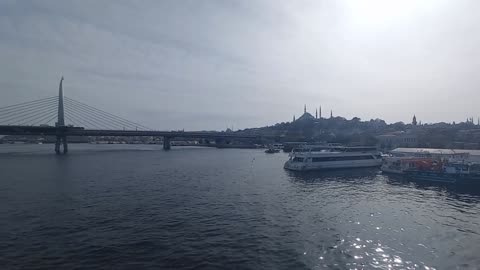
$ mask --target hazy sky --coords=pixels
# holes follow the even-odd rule
[[[136,1],[59,1],[17,1],[1,0],[0,8],[0,106],[56,95],[60,76],[65,76],[64,87],[67,96],[157,129],[183,129],[189,130],[257,127],[290,120],[294,113],[297,117],[302,113],[304,103],[312,113],[321,104],[326,115],[332,108],[334,114],[350,118],[357,116],[363,119],[381,118],[389,122],[401,121],[410,122],[414,112],[422,122],[447,121],[462,121],[467,117],[480,117],[480,1],[411,0],[293,1],[168,0]]]

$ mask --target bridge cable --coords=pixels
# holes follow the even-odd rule
[[[7,119],[16,118],[17,116],[26,115],[30,113],[35,112],[39,110],[43,110],[47,108],[49,108],[53,105],[56,105],[56,102],[52,100],[52,101],[47,102],[40,104],[33,105],[27,108],[27,107],[15,110],[0,114],[0,121]]]
[[[67,101],[66,104],[73,109],[81,110],[82,111],[89,114],[89,116],[94,117],[92,118],[98,119],[99,122],[103,122],[104,124],[115,128],[113,129],[118,129],[125,128],[126,125],[129,128],[136,127],[132,124],[124,125],[126,124],[118,121],[119,120],[111,119],[104,119],[103,116],[105,115],[102,115],[93,111],[88,108],[84,107],[82,107],[73,103],[70,102],[72,101]],[[111,124],[116,124],[114,125]]]
[[[46,106],[39,107],[24,111],[15,115],[12,115],[4,118],[0,120],[2,122],[8,122],[17,121],[17,123],[23,119],[27,118],[32,115],[38,115],[38,113],[40,113],[51,110],[52,108],[56,108],[56,105],[54,104],[49,104],[48,107]]]
[[[50,103],[38,104],[29,108],[22,108],[21,110],[15,111],[11,111],[5,114],[1,115],[0,114],[0,119],[5,119],[14,118],[17,116],[26,114],[33,111],[41,110],[45,108],[49,108],[51,106],[57,104],[53,101],[48,102]]]
[[[141,125],[127,120],[123,120],[122,118],[118,119],[111,116],[111,114],[106,113],[100,110],[94,108],[90,106],[83,105],[82,103],[72,103],[75,101],[70,101],[72,105],[76,105],[94,114],[99,117],[108,118],[109,123],[110,122],[114,122],[120,126],[121,127],[125,128],[125,126],[134,130],[138,130],[138,126],[139,127],[147,128]]]
[[[75,116],[71,114],[67,111],[65,111],[65,115],[68,115],[70,119],[75,120],[73,121],[77,121],[79,127],[81,127],[88,128],[89,124],[87,123],[86,125],[84,121],[79,119]]]
[[[45,122],[48,123],[55,119],[57,116],[56,114],[51,117],[53,118],[50,118],[50,119]]]
[[[9,115],[24,111],[30,109],[39,107],[50,104],[55,102],[55,99],[50,99],[52,100],[46,100],[36,103],[34,103],[17,107],[8,109],[1,112],[0,113],[0,117],[4,118],[5,117]]]
[[[77,117],[74,113],[70,114],[70,112],[66,111],[65,110],[65,114],[69,116],[70,118],[75,119],[80,123],[82,124],[84,128],[97,128],[102,129],[102,127],[97,125],[98,124],[94,124],[89,121],[85,119],[77,118]]]
[[[0,107],[0,112],[3,111],[5,111],[21,107],[32,105],[32,104],[41,102],[56,98],[58,98],[58,96],[52,96],[54,97],[50,97],[37,100],[26,102],[21,103],[7,106],[3,107]]]
[[[49,112],[51,113],[40,115],[37,117],[28,121],[29,122],[31,126],[44,125],[49,125],[49,124],[50,121],[46,122],[44,121],[47,119],[53,116],[57,116],[56,112],[54,111]],[[53,125],[51,125],[49,126],[54,126],[55,124],[54,122]]]
[[[40,108],[40,109],[51,105],[57,103],[53,100],[50,101],[41,103],[42,104],[37,104],[30,106],[32,107],[24,108],[19,108],[15,110],[11,111],[9,111],[6,113],[0,115],[0,119],[10,118],[29,112],[33,111]],[[12,117],[12,114],[16,114],[14,115]]]
[[[139,127],[147,130],[151,130],[151,129],[145,126],[138,123],[133,122],[126,119],[112,114],[96,108],[86,104],[67,97],[65,97],[65,99],[86,107],[92,110],[94,110],[98,112],[100,112],[107,116],[107,117],[119,119],[117,120],[125,123],[129,123],[129,124],[134,126],[138,128]]]
[[[98,126],[94,124],[93,124],[88,121],[84,119],[78,118],[77,117],[75,114],[70,114],[70,112],[65,111],[65,115],[67,115],[72,119],[76,121],[82,125],[81,127],[88,128],[86,129],[90,128],[95,127],[93,128],[98,128]]]
[[[118,126],[114,125],[113,126],[111,121],[108,121],[98,117],[98,115],[94,113],[90,110],[86,108],[78,106],[70,101],[67,100],[65,104],[66,104],[67,111],[71,109],[76,111],[74,112],[92,119],[97,121],[96,122],[106,126],[113,127],[114,129],[118,129]]]
[[[74,126],[78,126],[74,121],[70,119],[68,115],[65,114],[64,116],[66,120],[67,120]]]
[[[43,117],[46,115],[51,115],[52,113],[56,114],[55,113],[57,109],[55,108],[53,108],[48,111],[44,111],[37,114],[31,115],[30,116],[23,119],[19,125],[26,125],[31,122],[37,120],[41,117]]]
[[[94,116],[90,115],[88,111],[82,108],[79,108],[67,102],[66,104],[68,109],[68,110],[72,109],[72,113],[76,114],[83,119],[87,121],[86,117],[87,118],[91,121],[96,123],[100,125],[100,126],[95,125],[93,126],[100,127],[101,130],[104,126],[108,126],[107,130],[108,129],[113,127],[113,129],[117,129],[118,127],[104,120],[97,118]]]
[[[85,128],[104,129],[112,129],[112,126],[110,125],[107,127],[105,127],[105,123],[100,122],[100,121],[95,118],[93,118],[89,115],[85,115],[85,112],[80,111],[77,109],[72,109],[71,113],[71,115],[69,111],[67,114],[71,116],[72,115],[74,115],[79,118],[76,119],[82,119],[83,122],[87,124]],[[116,128],[114,125],[114,129]]]
[[[43,117],[48,116],[54,114],[56,114],[56,109],[54,108],[49,111],[38,113],[40,114],[30,115],[30,116],[23,119],[19,124],[20,125],[30,125],[31,122],[37,121]]]
[[[111,119],[116,119],[117,122],[125,123],[125,124],[136,127],[138,130],[138,127],[151,130],[151,129],[138,123],[133,122],[123,118],[104,111],[88,105],[78,101],[68,98],[66,99],[68,99],[76,104],[86,108],[92,109],[96,111],[100,114]]]
[[[15,124],[15,121],[20,122],[21,122],[25,119],[30,118],[30,116],[34,115],[38,115],[38,113],[40,113],[51,110],[52,109],[56,109],[56,104],[52,103],[41,107],[33,108],[29,110],[23,111],[23,112],[16,115],[14,115],[1,119],[0,122],[8,123],[12,123],[12,122],[13,120]]]
[[[100,124],[100,126],[95,125],[93,126],[100,127],[100,129],[118,129],[118,126],[113,124],[110,122],[97,117],[96,115],[92,114],[86,109],[78,107],[75,105],[69,104],[68,102],[66,103],[67,107],[67,111],[72,110],[72,114],[78,115],[81,119],[89,120],[98,124]]]
[[[33,126],[45,124],[45,125],[49,125],[49,123],[57,117],[58,117],[57,113],[55,111],[52,115],[49,115],[40,119],[36,122],[32,124]],[[49,117],[51,116],[50,120],[44,121]],[[52,126],[55,126],[55,122],[54,122]]]

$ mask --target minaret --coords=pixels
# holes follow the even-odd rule
[[[330,118],[333,118],[333,110],[331,110]]]
[[[293,117],[293,121],[291,122],[295,122],[296,121],[295,116],[294,114]]]
[[[417,124],[417,122],[416,115],[413,116],[412,125],[416,126]]]
[[[316,109],[315,116],[316,119],[318,119],[318,109]]]
[[[319,117],[321,120],[322,116],[322,109],[320,105],[319,110]]]
[[[304,106],[304,113],[306,113],[306,103]]]

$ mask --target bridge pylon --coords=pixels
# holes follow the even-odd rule
[[[63,154],[69,153],[68,152],[68,148],[67,139],[65,133],[65,128],[64,107],[63,85],[63,81],[64,79],[62,75],[59,86],[58,105],[58,116],[56,124],[57,133],[56,137],[55,150],[56,154],[61,154],[61,147],[63,144]]]

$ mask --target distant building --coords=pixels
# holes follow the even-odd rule
[[[460,130],[456,133],[452,147],[458,148],[469,149],[479,149],[480,147],[480,129],[466,129],[464,130]]]
[[[416,115],[413,116],[412,125],[416,126],[417,124],[417,122]]]
[[[403,131],[399,131],[397,132],[393,132],[388,134],[380,135],[376,137],[378,141],[377,147],[383,151],[388,151],[396,148],[403,147],[417,147],[418,143],[418,138],[416,134],[410,131],[405,132]]]

